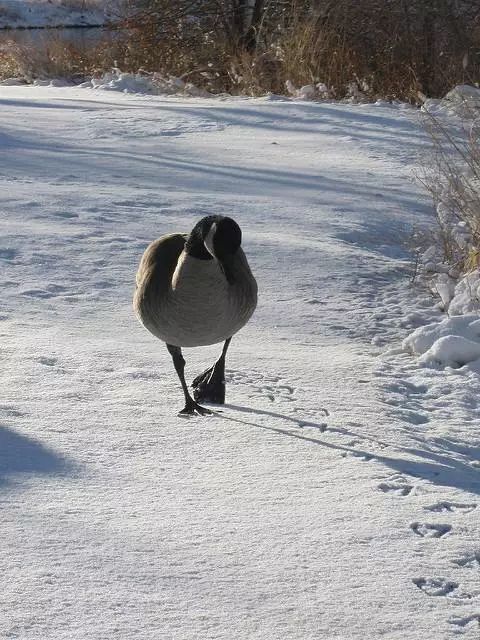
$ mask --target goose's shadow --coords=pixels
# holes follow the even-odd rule
[[[291,416],[257,408],[253,409],[252,408],[239,405],[225,404],[225,407],[240,412],[268,416],[278,418],[294,423],[297,427],[302,426],[306,426],[316,428],[323,432],[327,427],[326,423],[319,423]],[[329,415],[327,409],[321,409],[324,413],[326,417]]]
[[[10,428],[0,425],[0,487],[7,485],[12,477],[18,474],[47,475],[65,475],[71,470],[72,466],[66,459],[34,439],[24,435]]]
[[[261,409],[247,407],[239,405],[226,404],[225,407],[240,412],[267,416],[281,419],[285,421],[293,423],[298,428],[314,428],[318,430],[322,433],[326,431],[338,433],[345,436],[370,442],[384,447],[393,446],[388,443],[382,441],[357,432],[350,431],[345,428],[334,427],[328,426],[327,422],[316,422],[298,417]],[[325,412],[325,420],[329,415],[328,411],[322,408],[321,411]],[[255,426],[264,428],[264,425],[259,425],[255,423]],[[291,434],[290,431],[285,433]],[[308,439],[303,436],[304,439]]]
[[[480,495],[480,469],[469,464],[468,459],[475,460],[476,449],[471,450],[472,455],[465,454],[467,461],[459,459],[455,450],[431,450],[426,442],[422,443],[423,448],[405,447],[384,442],[356,432],[341,428],[328,427],[323,423],[318,423],[301,420],[290,416],[269,411],[227,404],[226,408],[242,413],[262,415],[277,418],[294,423],[297,427],[301,425],[317,428],[323,433],[329,433],[334,432],[378,445],[383,448],[390,447],[395,450],[398,456],[379,455],[378,449],[371,450],[340,444],[286,429],[232,416],[221,414],[225,419],[242,424],[258,428],[334,450],[338,451],[343,455],[348,454],[368,460],[374,460],[397,472],[429,481],[433,484],[459,489]]]

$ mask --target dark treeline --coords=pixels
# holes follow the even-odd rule
[[[138,68],[182,75],[215,91],[223,90],[252,93],[268,91],[284,92],[286,79],[297,85],[323,82],[339,97],[345,95],[347,85],[354,80],[369,97],[399,98],[417,101],[419,95],[440,96],[457,83],[477,83],[480,77],[480,3],[476,0],[272,0],[138,0],[124,4],[125,17],[122,23],[130,35],[123,51],[124,64],[131,70]]]

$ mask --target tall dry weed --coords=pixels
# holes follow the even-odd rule
[[[431,194],[436,208],[445,262],[455,265],[463,273],[479,267],[480,243],[480,111],[472,109],[463,112],[463,127],[455,126],[450,122],[445,122],[440,118],[427,113],[425,122],[432,141],[432,151],[428,159],[428,166],[421,179]]]

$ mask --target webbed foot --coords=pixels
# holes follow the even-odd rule
[[[200,405],[192,399],[191,401],[187,401],[185,406],[178,414],[178,416],[183,417],[198,415],[202,416],[207,415],[212,415],[213,413],[212,411]]]

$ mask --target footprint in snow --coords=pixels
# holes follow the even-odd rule
[[[65,287],[57,284],[52,283],[47,285],[45,289],[39,289],[35,288],[29,289],[25,289],[20,292],[21,295],[34,298],[46,299],[55,297],[59,296],[63,294],[67,291]]]
[[[293,422],[298,428],[314,428],[324,433],[328,426],[323,420],[319,421],[320,414],[324,418],[329,415],[328,410],[322,407],[314,409],[296,405],[297,400],[296,393],[297,389],[286,380],[277,375],[268,375],[254,371],[246,372],[235,370],[227,370],[226,375],[227,384],[245,386],[249,398],[268,400],[268,404],[284,405],[288,404],[288,413],[302,414],[298,416],[280,413],[284,407],[279,406],[272,409],[264,410],[268,414],[271,410],[271,415]],[[259,409],[260,414],[263,411]]]
[[[385,482],[378,485],[378,489],[386,493],[393,493],[400,496],[407,496],[411,493],[414,488],[413,486],[405,483],[395,482]]]
[[[251,397],[259,396],[263,399],[267,399],[271,402],[293,402],[296,400],[295,395],[295,387],[283,381],[278,376],[267,376],[253,371],[248,374],[240,371],[231,370],[227,372],[227,383],[233,384],[246,385],[251,389]]]
[[[26,415],[23,411],[19,410],[15,407],[11,405],[0,405],[0,412],[3,412],[6,416],[13,417],[22,417]]]
[[[157,380],[162,379],[165,377],[163,373],[153,369],[133,369],[127,369],[125,372],[128,377],[137,380]],[[109,371],[106,368],[105,371]],[[113,369],[110,370],[113,371]]]
[[[404,421],[414,425],[418,425],[427,424],[431,419],[426,415],[424,415],[416,411],[406,409],[402,411],[398,412],[398,417]]]
[[[414,522],[410,524],[410,529],[417,535],[424,538],[440,538],[444,536],[452,530],[452,526],[448,524],[438,524],[422,523]]]
[[[409,382],[405,380],[398,380],[400,381],[393,382],[384,386],[384,390],[404,395],[422,395],[427,393],[428,387],[424,385],[417,385]]]
[[[34,359],[36,362],[45,366],[51,367],[56,365],[58,361],[57,360],[56,358],[52,357],[46,357],[42,356]]]
[[[345,442],[345,446],[351,450],[349,451],[345,451],[341,453],[341,457],[345,458],[352,457],[368,462],[375,458],[374,453],[366,451],[362,448],[366,441],[359,439],[352,439]],[[334,428],[333,431],[344,433],[344,430]]]
[[[449,623],[461,627],[466,627],[471,624],[480,627],[480,612],[475,614],[461,617],[462,616],[455,616],[449,619]]]
[[[79,218],[79,216],[77,213],[66,211],[62,211],[53,214],[54,216],[59,218],[70,219]]]
[[[328,428],[328,424],[324,422],[317,423],[311,422],[307,420],[295,419],[291,420],[296,423],[299,428],[314,428],[318,429],[321,433],[324,433],[327,429]]]
[[[15,249],[11,248],[0,248],[0,259],[1,259],[9,261],[13,261],[15,259],[17,252]]]
[[[20,292],[21,295],[24,296],[35,298],[43,298],[47,299],[50,298],[55,297],[55,294],[51,292],[43,290],[44,289],[27,289]]]
[[[345,452],[340,455],[344,458],[345,458],[349,456],[352,457],[357,458],[365,462],[369,462],[374,459],[374,455],[372,454],[361,451],[357,451],[359,452],[351,452],[349,453]]]
[[[473,552],[465,554],[460,558],[451,561],[458,566],[462,567],[473,568],[480,568],[480,550],[478,550]]]
[[[459,585],[453,581],[448,581],[443,578],[428,578],[420,577],[422,578],[413,579],[412,582],[427,595],[432,596],[447,596],[457,590]]]
[[[453,512],[468,513],[472,511],[477,507],[477,503],[460,503],[445,501],[441,501],[432,505],[424,507],[425,510],[436,512]]]

